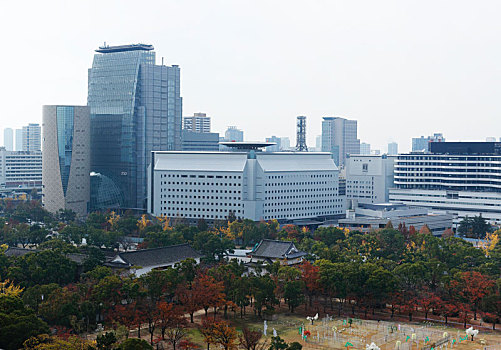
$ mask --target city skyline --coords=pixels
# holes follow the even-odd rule
[[[496,100],[501,74],[496,68],[501,55],[496,17],[501,5],[491,0],[472,8],[465,2],[445,2],[438,5],[431,2],[382,2],[340,3],[314,2],[308,5],[298,2],[225,3],[216,1],[209,4],[156,3],[158,9],[147,18],[137,18],[133,1],[122,1],[120,11],[111,3],[84,2],[70,5],[61,1],[31,3],[32,11],[27,12],[17,3],[4,4],[5,12],[11,14],[1,25],[5,32],[13,33],[5,38],[5,45],[16,45],[16,55],[3,55],[0,61],[7,69],[2,95],[9,103],[0,119],[0,125],[15,129],[30,122],[41,123],[41,105],[46,104],[84,104],[87,96],[87,69],[92,61],[92,50],[105,41],[111,45],[143,42],[154,45],[170,64],[179,64],[184,73],[181,83],[181,93],[184,98],[184,116],[203,111],[213,116],[213,130],[222,133],[228,125],[238,125],[250,140],[263,140],[271,134],[295,140],[295,116],[308,116],[308,145],[313,146],[321,128],[322,117],[342,116],[359,121],[359,139],[383,150],[389,141],[396,141],[404,152],[410,149],[412,138],[439,130],[452,140],[482,140],[489,136],[485,130],[500,128],[499,114],[501,109]],[[476,122],[466,128],[457,120],[468,121],[474,114]],[[69,11],[80,13],[75,18],[62,15]],[[37,52],[37,64],[33,64],[33,52]],[[265,134],[261,128],[264,122],[268,126]],[[30,25],[38,27],[37,31],[29,30]],[[29,77],[30,87],[23,83]],[[389,129],[399,129],[398,135]]]

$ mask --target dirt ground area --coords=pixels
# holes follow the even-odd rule
[[[402,350],[425,349],[443,350],[447,349],[470,350],[501,350],[501,332],[495,332],[482,330],[473,340],[467,338],[464,330],[428,324],[396,323],[381,321],[351,319],[351,326],[350,319],[325,318],[316,320],[313,325],[303,317],[278,315],[276,320],[267,321],[267,334],[266,339],[269,343],[274,332],[289,343],[296,341],[302,344],[304,349],[336,349],[365,350],[367,345],[373,342],[382,350],[392,350],[397,349]],[[265,322],[257,321],[242,322],[239,328],[245,326],[263,330]]]

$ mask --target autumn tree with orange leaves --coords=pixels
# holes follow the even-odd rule
[[[320,282],[319,267],[312,265],[309,261],[305,261],[298,267],[301,272],[301,278],[304,283],[304,287],[305,293],[309,299],[309,306],[312,307],[312,301],[313,297],[317,295],[320,291]]]
[[[493,280],[477,271],[460,272],[452,282],[451,280],[451,287],[457,294],[462,302],[469,304],[474,314],[474,319],[477,320],[477,311],[482,299],[490,293],[495,284]]]

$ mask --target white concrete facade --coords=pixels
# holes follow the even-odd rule
[[[467,215],[471,217],[481,215],[487,220],[494,224],[501,224],[501,155],[478,155],[426,154],[412,153],[410,154],[401,154],[395,162],[395,188],[390,190],[390,201],[425,207],[446,212],[458,216],[455,220],[456,224]]]
[[[346,198],[349,203],[351,201],[361,203],[384,203],[389,201],[389,191],[393,184],[394,169],[393,171],[395,157],[384,155],[349,155],[346,159],[345,173],[346,179]]]
[[[190,219],[221,220],[227,218],[232,211],[237,218],[245,218],[257,221],[275,219],[286,221],[291,220],[334,216],[343,214],[343,203],[338,193],[338,170],[329,153],[283,152],[252,152],[152,152],[152,167],[149,172],[148,211],[157,216],[180,217]]]

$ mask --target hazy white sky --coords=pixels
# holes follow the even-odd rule
[[[15,1],[1,0],[0,5],[0,23],[2,52],[0,59],[2,70],[0,127],[18,127],[29,122],[41,122],[42,104],[85,104],[87,93],[87,69],[91,66],[94,50],[105,41],[111,45],[140,42],[154,44],[158,62],[163,55],[166,64],[180,64],[184,115],[205,111],[212,118],[214,131],[223,132],[229,124],[244,129],[246,140],[261,140],[272,135],[287,136],[295,143],[295,116],[306,115],[309,146],[314,146],[315,136],[321,133],[321,116],[344,115],[359,121],[359,139],[385,151],[387,142],[397,141],[401,150],[409,150],[410,138],[442,131],[447,139],[483,139],[487,136],[501,137],[501,40],[501,1],[422,0],[410,1],[355,0],[295,1],[182,0],[140,1],[119,0]]]

